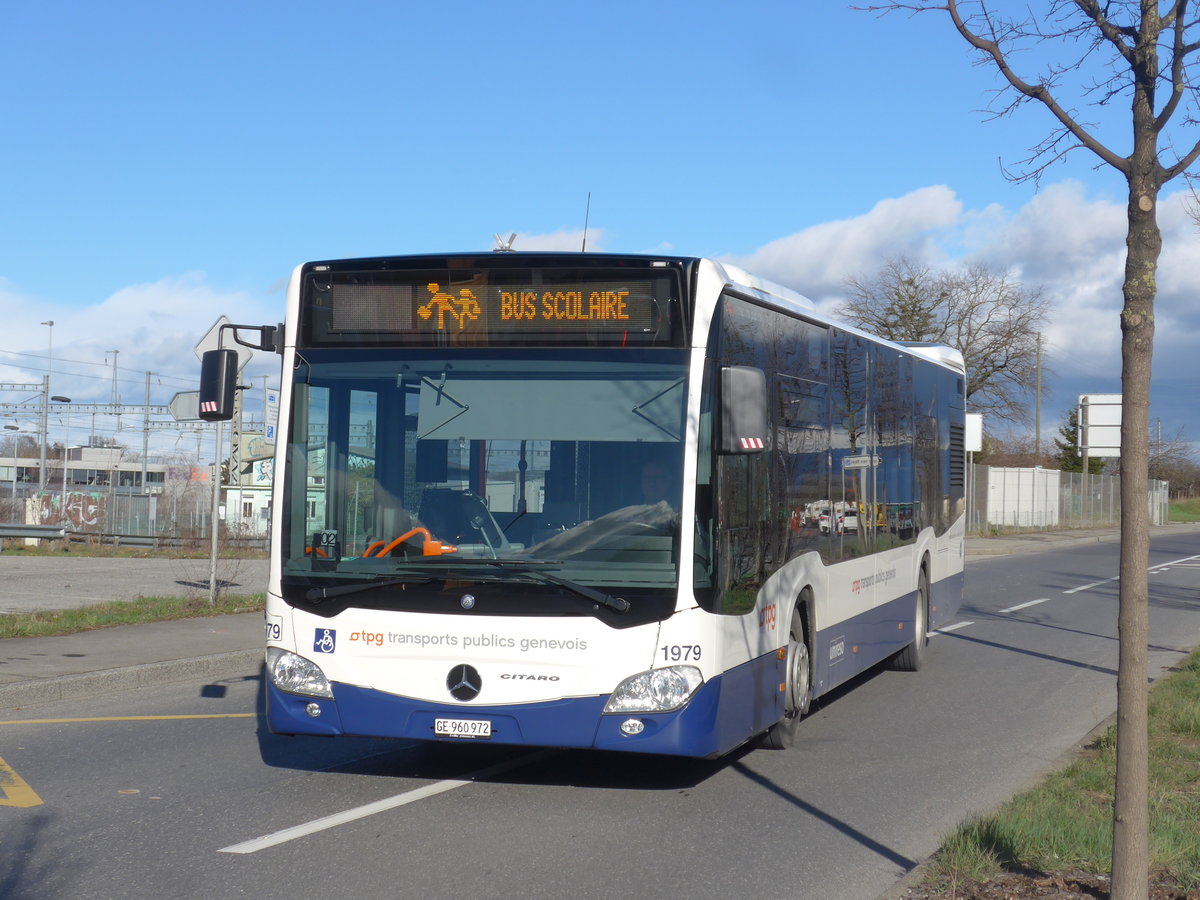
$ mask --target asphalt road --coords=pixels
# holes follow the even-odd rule
[[[803,727],[800,746],[788,752],[745,750],[715,762],[573,752],[276,737],[262,732],[258,671],[215,684],[192,682],[26,709],[0,725],[0,860],[0,897],[23,898],[436,897],[786,896],[824,900],[868,900],[879,896],[935,849],[946,830],[1032,783],[1114,710],[1117,544],[1095,544],[1062,551],[969,562],[966,604],[958,621],[935,636],[925,669],[915,674],[876,670],[824,701]],[[1156,673],[1200,641],[1200,533],[1154,540],[1151,576],[1152,669]]]
[[[0,573],[3,577],[3,587],[0,591],[0,613],[25,612],[78,608],[109,600],[129,600],[141,596],[208,596],[210,565],[209,559],[111,558],[71,556],[67,554],[49,559],[45,557],[20,557],[10,553],[0,555]],[[247,594],[265,592],[267,583],[268,561],[264,559],[246,560],[218,559],[217,577],[231,592]]]

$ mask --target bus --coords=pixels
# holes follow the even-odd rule
[[[266,717],[272,732],[294,735],[349,735],[717,757],[753,740],[769,748],[787,748],[814,700],[882,662],[915,671],[925,658],[930,633],[955,615],[962,597],[964,561],[964,364],[960,353],[947,346],[893,343],[828,319],[801,295],[712,259],[591,253],[479,252],[311,262],[294,269],[282,330],[263,327],[258,345],[283,354],[266,625]],[[233,350],[206,355],[201,394],[202,416],[227,419],[237,376]]]

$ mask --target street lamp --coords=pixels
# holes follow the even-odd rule
[[[39,494],[47,489],[47,446],[49,439],[48,431],[49,427],[48,416],[50,401],[70,403],[70,398],[57,395],[49,396],[50,375],[43,377],[40,422],[39,476],[38,483]]]

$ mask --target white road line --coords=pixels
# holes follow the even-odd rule
[[[949,633],[975,624],[973,621],[963,621],[935,630],[930,633],[930,636]]]
[[[1183,558],[1154,566],[1148,569],[1149,573],[1156,574],[1171,567],[1185,563],[1190,563],[1196,560],[1200,560],[1200,555]],[[1118,575],[1110,578],[1094,582],[1069,590],[1063,591],[1063,594],[1067,595],[1088,590],[1097,587],[1120,580]]]
[[[1153,566],[1148,569],[1149,574],[1157,574],[1175,566],[1182,566],[1186,568],[1200,567],[1200,555],[1196,555]],[[1080,592],[1119,580],[1117,576],[1063,591],[1064,596]],[[999,614],[1008,614],[1037,605],[1048,602],[1051,598],[1042,598],[999,610]],[[975,624],[974,622],[959,622],[930,632],[930,636],[948,633]]]
[[[1090,583],[1071,589],[1063,591],[1064,596],[1084,591],[1107,584],[1112,582],[1119,581],[1119,575],[1114,577]]]
[[[393,809],[488,778],[497,774],[532,763],[553,755],[557,751],[541,751],[516,758],[468,774],[460,779],[443,780],[408,792],[351,809],[220,849],[218,852],[242,854],[252,853],[382,812]]]
[[[1050,598],[1043,598],[1024,603],[1004,609],[998,611],[1001,614],[1005,614],[1010,613],[1034,606],[1043,603],[1048,602]]]

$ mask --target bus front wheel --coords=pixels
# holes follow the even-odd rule
[[[790,622],[787,652],[784,716],[763,734],[759,745],[766,749],[787,749],[795,744],[800,721],[808,712],[813,699],[812,657],[809,638],[802,613],[798,608],[793,610]]]

